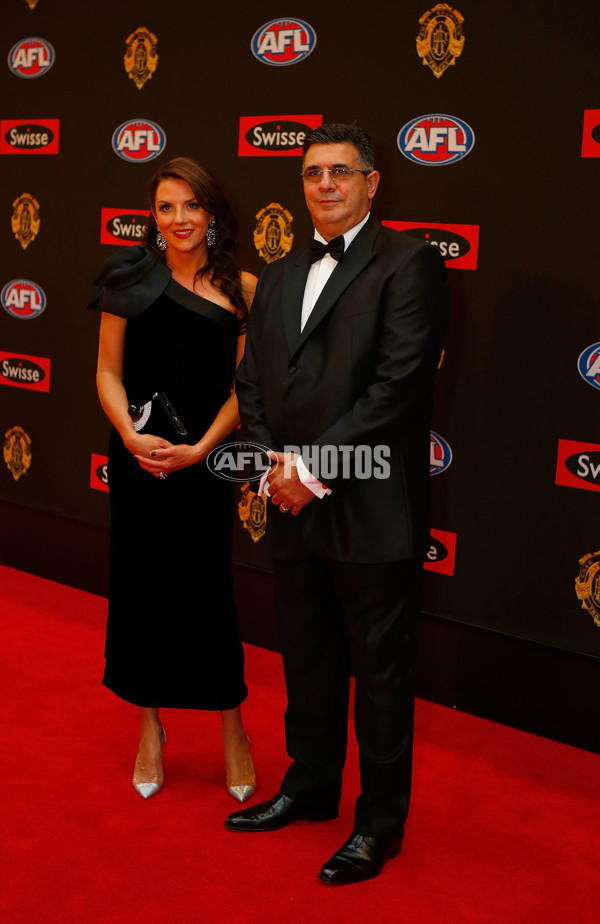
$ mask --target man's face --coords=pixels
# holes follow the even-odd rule
[[[324,172],[318,182],[303,181],[306,202],[315,227],[324,238],[328,241],[350,229],[360,222],[368,212],[379,181],[378,171],[373,171],[367,175],[359,172],[352,173],[348,179],[334,182],[329,172]],[[324,170],[336,166],[346,166],[357,170],[361,169],[357,150],[353,144],[345,142],[333,144],[313,144],[307,150],[303,164],[303,171],[317,167]]]

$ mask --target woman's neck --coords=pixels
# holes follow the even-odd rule
[[[194,290],[194,282],[197,272],[205,266],[206,262],[206,252],[182,253],[174,251],[166,255],[166,264],[171,270],[173,278],[182,285],[189,289]]]

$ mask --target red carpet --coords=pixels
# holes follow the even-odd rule
[[[131,788],[130,778],[137,745],[137,712],[100,686],[106,600],[0,566],[0,608],[3,626],[2,820],[0,909],[6,922],[168,924],[349,921],[461,924],[492,922],[596,922],[600,915],[600,757],[420,701],[417,706],[414,797],[402,853],[372,882],[334,889],[315,879],[321,864],[350,834],[353,801],[357,786],[356,752],[350,750],[340,819],[326,823],[299,822],[280,832],[249,836],[226,831],[221,822],[236,805],[225,793],[219,722],[216,715],[170,710],[162,712],[168,738],[165,754],[166,786],[158,796],[145,803]],[[247,646],[247,676],[251,694],[244,710],[260,784],[255,801],[274,794],[286,764],[281,723],[285,697],[279,656]]]

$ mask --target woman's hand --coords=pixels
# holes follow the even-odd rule
[[[195,464],[201,460],[201,455],[197,447],[186,444],[172,444],[165,440],[160,440],[159,438],[148,435],[143,438],[155,441],[156,445],[150,443],[139,453],[134,453],[134,456],[142,468],[159,478],[166,476],[171,473]]]
[[[123,437],[123,441],[128,451],[139,461],[139,457],[151,458],[151,453],[156,450],[169,448],[171,444],[168,440],[149,434],[139,434],[132,429]]]

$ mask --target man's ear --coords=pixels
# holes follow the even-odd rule
[[[372,171],[367,178],[367,184],[368,196],[371,201],[374,197],[378,187],[380,176],[379,171]]]

